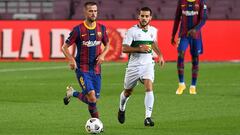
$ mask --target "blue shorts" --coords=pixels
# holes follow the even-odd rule
[[[190,37],[185,37],[187,38],[181,38],[180,41],[178,48],[178,51],[183,51],[185,52],[189,44],[190,46],[190,52],[192,56],[198,56],[198,55],[203,53],[203,48],[202,41],[201,37],[200,39],[194,39]]]
[[[78,82],[82,89],[82,93],[85,95],[89,93],[92,90],[96,91],[95,92],[96,99],[97,97],[98,99],[100,95],[101,83],[101,76],[100,74],[96,74],[92,72],[83,72],[78,69],[75,70]]]

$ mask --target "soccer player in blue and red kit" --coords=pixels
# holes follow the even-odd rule
[[[203,54],[202,40],[201,33],[201,29],[205,23],[207,16],[207,10],[206,1],[204,0],[178,0],[177,8],[176,13],[174,24],[172,32],[171,44],[177,47],[178,49],[178,54],[177,65],[179,82],[179,86],[176,92],[176,94],[181,95],[186,87],[185,85],[184,78],[184,60],[185,52],[188,46],[189,44],[190,46],[190,51],[192,58],[192,80],[191,85],[189,90],[190,94],[197,94],[196,89],[196,83],[198,74],[199,66],[199,54]],[[180,26],[179,35],[179,39],[178,43],[176,43],[175,38],[178,28],[180,22],[181,22]]]
[[[70,69],[74,70],[76,74],[77,79],[82,89],[82,92],[76,91],[70,86],[67,87],[66,95],[64,99],[64,104],[67,105],[70,101],[70,97],[75,97],[88,105],[88,109],[91,117],[95,118],[99,118],[99,115],[96,104],[98,99],[100,95],[101,83],[101,64],[104,60],[106,54],[109,49],[109,44],[108,37],[106,31],[106,27],[103,25],[96,22],[97,14],[98,10],[97,9],[97,4],[94,2],[86,2],[84,6],[84,12],[85,18],[84,22],[74,27],[68,38],[62,46],[62,50],[69,62]],[[75,60],[67,48],[72,45],[75,45],[77,48],[77,52]],[[101,46],[102,42],[105,47],[102,51]]]

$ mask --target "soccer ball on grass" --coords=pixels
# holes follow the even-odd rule
[[[103,123],[97,118],[91,118],[89,119],[88,119],[86,123],[85,128],[88,133],[93,133],[94,134],[101,133],[103,130]]]

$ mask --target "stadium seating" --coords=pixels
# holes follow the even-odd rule
[[[10,20],[13,19],[27,19],[50,20],[58,20],[83,19],[84,17],[82,11],[83,4],[88,0],[0,0],[0,19]],[[122,20],[136,19],[136,14],[137,10],[144,6],[148,6],[152,8],[153,12],[153,19],[163,19],[168,20],[174,18],[176,8],[177,0],[94,0],[99,6],[99,19],[106,20],[110,19],[117,20],[119,19]],[[240,19],[240,0],[207,0],[208,8],[208,19]]]

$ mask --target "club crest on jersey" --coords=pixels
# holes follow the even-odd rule
[[[101,41],[98,41],[94,40],[96,41],[92,41],[88,40],[90,41],[83,41],[82,45],[89,47],[97,46],[101,44]]]
[[[102,37],[102,32],[97,32],[97,36],[100,37]]]
[[[199,7],[199,4],[195,4],[195,7]]]

